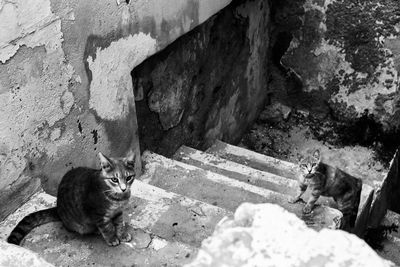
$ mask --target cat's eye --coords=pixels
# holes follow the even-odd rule
[[[314,167],[318,164],[314,163],[313,162],[312,167]]]
[[[133,175],[129,176],[127,176],[126,179],[126,181],[129,181],[133,179]]]
[[[299,165],[303,168],[307,168],[307,166],[308,165],[304,164]]]
[[[112,179],[111,177],[111,181],[114,183],[118,183],[119,180],[117,178],[113,177]]]

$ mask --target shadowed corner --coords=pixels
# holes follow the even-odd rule
[[[375,190],[372,190],[369,194],[367,199],[362,208],[356,220],[355,225],[353,230],[353,234],[357,235],[358,237],[363,239],[366,233],[370,216],[371,207],[374,196],[374,194]]]

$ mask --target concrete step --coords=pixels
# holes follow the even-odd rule
[[[178,161],[169,159],[148,151],[143,153],[142,159],[147,173],[154,173],[142,181],[144,181],[154,186],[183,195],[233,211],[243,202],[260,203],[273,203],[281,206],[300,217],[311,227],[318,229],[326,227],[332,228],[336,228],[337,222],[343,216],[340,212],[334,209],[324,206],[319,206],[309,215],[303,215],[302,210],[304,204],[300,203],[292,204],[288,203],[288,196],[275,191],[249,184],[220,174]]]
[[[281,160],[258,153],[247,149],[236,146],[231,145],[221,141],[217,140],[206,152],[220,157],[225,159],[245,165],[255,169],[291,179],[297,180],[298,174],[297,165],[291,162]]]
[[[283,194],[294,196],[297,190],[298,184],[297,180],[290,179],[270,173],[258,170],[220,157],[185,146],[181,146],[176,152],[173,158],[182,162],[196,166],[234,179],[271,190]]]
[[[199,152],[194,153],[191,149],[181,148],[183,149],[178,150],[182,155],[176,157],[181,157],[185,161],[191,161],[195,164],[199,164],[195,161],[204,161],[203,168],[211,168],[228,169],[227,163],[223,163],[223,159],[230,162],[228,163],[233,166],[232,162],[243,165],[242,170],[247,166],[247,174],[255,176],[252,177],[269,176],[272,178],[271,174],[289,179],[297,179],[300,175],[296,164],[290,162],[277,159],[243,148],[225,143],[221,141],[217,140],[213,146],[206,150],[206,154]],[[367,184],[363,184],[360,203],[359,206],[359,213],[373,188]],[[338,207],[331,197],[320,197],[317,203],[334,208]],[[293,194],[293,186],[298,182],[288,182],[284,183],[280,182],[283,178],[279,178],[278,183],[281,185],[285,184],[292,187],[279,192]],[[307,199],[311,196],[310,195],[309,189],[304,195],[303,199]],[[231,168],[232,172],[240,169],[236,167],[236,169]],[[241,169],[242,174],[246,173],[246,170],[244,173]]]
[[[174,159],[226,176],[247,183],[257,186],[283,194],[287,195],[287,198],[295,196],[298,189],[298,182],[295,180],[280,176],[243,165],[239,163],[231,161],[209,153],[200,151],[183,145],[174,155]],[[337,208],[337,205],[331,197],[324,197],[322,196],[318,199],[317,204]],[[302,198],[306,200],[310,198],[311,194],[310,190],[307,190]]]
[[[181,266],[190,261],[196,253],[203,239],[207,238],[213,231],[216,224],[225,216],[232,214],[224,209],[155,187],[136,180],[132,186],[132,197],[129,204],[125,210],[126,220],[129,224],[130,231],[133,236],[133,241],[124,243],[117,247],[108,247],[99,235],[80,236],[66,231],[60,222],[46,224],[36,228],[26,237],[23,246],[36,252],[46,260],[58,266],[81,266],[85,265],[112,266],[142,266],[146,265],[155,266]],[[37,195],[17,211],[0,224],[0,231],[4,240],[17,222],[32,211],[55,205],[55,198],[43,193]],[[148,174],[145,173],[143,177],[145,180]]]

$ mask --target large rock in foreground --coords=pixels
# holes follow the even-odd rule
[[[362,240],[353,235],[342,231],[325,229],[317,232],[309,228],[298,218],[277,205],[269,204],[254,204],[244,203],[237,209],[233,220],[222,220],[217,227],[213,235],[204,241],[196,259],[185,267],[212,266],[286,266],[372,266],[376,267],[383,266],[394,266],[392,263],[381,258]]]
[[[25,266],[34,267],[51,267],[55,265],[50,264],[40,257],[35,253],[29,250],[15,245],[9,244],[2,240],[0,240],[0,266],[15,267]]]

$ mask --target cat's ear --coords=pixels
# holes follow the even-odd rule
[[[107,171],[111,170],[112,166],[112,164],[110,160],[111,159],[109,159],[104,155],[100,152],[98,154],[100,160],[101,168],[106,171]]]
[[[319,149],[316,149],[313,154],[313,156],[316,160],[320,160],[320,153]]]
[[[130,150],[125,158],[125,162],[127,166],[133,169],[134,169],[135,165],[136,154],[135,154],[133,150]]]

